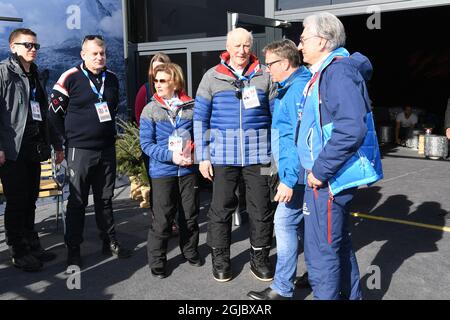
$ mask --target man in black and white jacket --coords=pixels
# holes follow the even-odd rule
[[[91,185],[93,192],[96,222],[100,232],[100,237],[103,241],[103,254],[112,254],[120,258],[128,258],[132,252],[120,245],[116,238],[113,215],[112,200],[114,190],[116,173],[115,133],[115,119],[119,98],[119,86],[117,76],[106,68],[106,48],[102,35],[88,35],[83,39],[81,55],[83,63],[63,73],[54,87],[51,96],[49,111],[49,118],[51,133],[51,139],[56,152],[57,163],[66,158],[69,171],[69,187],[70,193],[67,206],[65,240],[68,250],[67,266],[76,265],[81,267],[80,245],[83,241],[83,234],[85,211]]]

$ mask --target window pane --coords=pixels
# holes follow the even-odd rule
[[[209,51],[207,52],[196,52],[191,54],[192,60],[192,80],[193,84],[192,88],[194,97],[195,97],[198,87],[203,76],[207,70],[221,62],[219,57],[222,51]]]
[[[276,10],[285,10],[296,9],[312,7],[318,6],[329,5],[333,2],[330,0],[278,0],[277,3]]]
[[[350,3],[351,2],[359,2],[363,0],[332,0],[332,4]]]
[[[280,11],[281,10],[299,9],[304,8],[320,6],[331,5],[346,3],[355,2],[360,2],[364,0],[278,0],[277,3],[276,10]]]
[[[264,15],[264,0],[243,1],[239,0],[216,1],[206,0],[150,0],[146,1],[138,0],[131,0],[129,7],[129,27],[130,33],[129,38],[131,42],[150,42],[174,40],[200,38],[222,36],[226,34],[227,30],[227,11],[243,13],[262,16]]]
[[[283,33],[284,37],[291,40],[297,45],[299,44],[299,39],[301,34],[303,30],[303,26],[302,22],[291,22],[291,26],[289,28],[283,29]]]
[[[129,41],[133,43],[145,42],[145,40],[147,37],[146,16],[141,13],[146,12],[147,1],[128,1],[128,33]]]

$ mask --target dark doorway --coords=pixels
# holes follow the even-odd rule
[[[450,15],[450,6],[437,7],[381,13],[381,29],[370,30],[367,26],[368,15],[363,15],[340,17],[345,27],[347,35],[347,49],[351,52],[359,51],[368,57],[373,64],[374,72],[370,87],[370,95],[373,101],[374,108],[385,108],[400,107],[408,103],[417,108],[425,110],[423,121],[433,120],[437,122],[434,133],[443,133],[443,119],[447,102],[450,96],[450,48],[448,22]],[[302,23],[295,23],[284,35],[297,43],[301,32]]]

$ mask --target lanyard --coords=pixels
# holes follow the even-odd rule
[[[174,128],[176,133],[176,131],[178,126],[181,121],[182,113],[183,113],[183,109],[182,108],[179,112],[179,115],[172,118],[168,111],[169,120]]]
[[[307,97],[311,88],[312,88],[317,80],[320,73],[321,72],[316,72],[310,81],[305,86],[303,94],[301,98],[300,105],[301,112],[299,111],[298,113],[297,122],[294,139],[295,145],[297,145],[300,127],[302,119],[302,117]]]
[[[105,87],[106,72],[103,72],[102,75],[102,85],[99,93],[96,87],[92,81],[89,77],[88,73],[81,65],[81,69],[86,77],[87,77],[90,83],[91,88],[93,92],[97,95],[100,102],[102,102],[103,98],[103,95]]]
[[[31,89],[31,100],[36,102],[37,101],[36,97],[37,89],[38,82],[37,84],[38,79],[37,81],[35,78],[33,78],[34,82],[34,87],[33,89],[29,88]],[[32,79],[29,78],[29,80],[30,86],[31,88],[31,83]]]
[[[245,74],[248,70],[251,64],[252,63],[248,63],[246,67],[243,70],[241,75],[237,74],[235,70],[223,60],[221,60],[221,64],[225,66],[237,79],[243,81],[247,81],[249,82],[256,72],[254,69],[248,76],[245,76]]]
[[[176,109],[171,106],[172,105],[167,102],[173,99],[164,100],[164,103],[168,109],[167,113],[170,121],[175,130],[176,131],[179,124],[180,123],[183,111],[183,109],[179,110],[179,114],[177,118],[176,112],[179,107],[180,108],[183,103],[176,105]],[[175,113],[175,117],[171,117],[171,113]],[[177,94],[176,96],[175,94],[175,98],[178,98]]]
[[[36,88],[34,88],[31,92],[32,101],[36,101]]]

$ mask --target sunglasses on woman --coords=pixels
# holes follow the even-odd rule
[[[163,83],[167,83],[171,80],[161,79],[154,79],[154,83],[160,83],[165,84]]]

